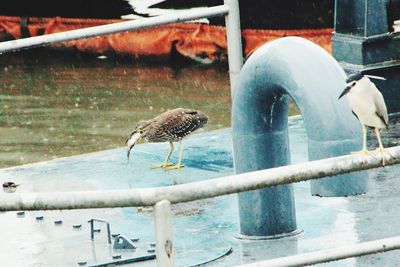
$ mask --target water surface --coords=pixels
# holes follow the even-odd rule
[[[230,126],[230,93],[228,69],[224,66],[205,66],[189,64],[181,66],[173,65],[166,62],[139,63],[131,59],[100,58],[70,53],[59,53],[36,50],[1,55],[0,68],[1,83],[0,88],[0,167],[11,166],[122,146],[133,127],[140,120],[149,119],[168,109],[183,107],[200,109],[210,117],[207,129],[212,130]]]

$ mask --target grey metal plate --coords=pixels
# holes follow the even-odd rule
[[[297,224],[303,233],[295,237],[273,240],[253,241],[239,240],[235,238],[239,233],[236,195],[232,195],[186,203],[173,206],[174,216],[173,220],[178,266],[191,266],[214,259],[225,253],[232,247],[232,253],[208,265],[225,266],[329,248],[352,243],[399,235],[398,229],[400,196],[398,192],[400,167],[386,167],[370,173],[370,191],[365,195],[343,198],[322,198],[310,196],[309,182],[295,184]],[[79,261],[86,261],[89,265],[112,260],[112,255],[120,254],[122,259],[151,254],[147,252],[150,242],[154,242],[154,226],[151,208],[118,208],[82,210],[26,212],[24,216],[17,216],[16,212],[0,213],[0,252],[1,266],[77,266]],[[151,164],[161,162],[168,149],[168,144],[146,144],[135,146],[131,161],[127,164],[125,149],[121,148],[89,154],[0,170],[0,182],[13,181],[20,184],[17,192],[31,192],[139,188],[170,185],[214,178],[232,174],[231,136],[230,129],[196,135],[185,141],[184,161],[186,166],[182,171],[166,171],[150,168]],[[112,233],[119,233],[131,238],[139,237],[137,251],[113,251],[106,238],[104,225],[99,224],[100,233],[96,233],[94,242],[90,241],[89,225],[87,221],[92,218],[110,221]],[[307,137],[301,121],[290,120],[290,141],[292,149],[292,162],[307,161]],[[400,261],[400,252],[391,252],[331,263],[327,266],[374,266],[378,263],[390,266]],[[398,145],[399,124],[396,124],[384,138],[384,144]],[[138,264],[154,266],[155,260]],[[82,224],[81,229],[74,229],[73,224]],[[62,225],[55,225],[54,220],[62,220]],[[370,142],[375,146],[375,140],[373,135]],[[36,216],[43,216],[43,220],[36,220]]]

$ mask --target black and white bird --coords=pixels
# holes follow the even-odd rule
[[[169,142],[170,146],[170,149],[163,163],[153,167],[158,168],[163,168],[168,170],[177,169],[184,167],[182,163],[183,149],[182,139],[186,137],[207,124],[208,118],[204,113],[198,110],[179,108],[170,110],[163,113],[150,120],[139,122],[135,129],[127,140],[126,142],[127,148],[127,156],[129,161],[130,152],[138,140],[142,138],[149,142]],[[168,161],[174,149],[173,142],[179,142],[180,144],[179,158],[177,164],[170,164]]]
[[[354,115],[355,115],[362,125],[363,139],[363,149],[355,153],[368,154],[366,142],[367,127],[374,129],[377,137],[379,146],[375,151],[382,154],[382,163],[385,164],[385,157],[384,152],[391,156],[388,152],[384,150],[380,135],[380,129],[388,129],[388,122],[389,124],[387,109],[383,96],[376,86],[370,79],[386,80],[385,78],[377,76],[363,74],[359,72],[348,77],[346,81],[347,85],[339,97],[339,99],[345,95],[346,95],[350,106]]]

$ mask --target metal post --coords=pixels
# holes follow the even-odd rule
[[[234,91],[236,86],[236,82],[240,71],[243,64],[242,45],[241,38],[240,17],[239,8],[239,0],[224,0],[225,5],[229,5],[229,12],[225,19],[226,26],[227,44],[228,55],[229,69],[230,78],[231,94],[232,100],[234,96]]]
[[[105,223],[107,228],[107,235],[108,243],[110,244],[112,243],[111,236],[110,223],[106,221],[102,220],[94,219],[90,219],[92,220],[89,220],[90,225],[90,229],[91,239],[93,242],[94,238],[94,234],[95,230],[94,227],[94,223],[95,221]]]
[[[108,243],[111,244],[112,243],[111,236],[110,223],[106,222],[107,231]]]
[[[175,266],[175,252],[173,240],[173,232],[171,219],[171,215],[170,202],[167,200],[162,200],[155,205],[154,213],[155,219],[156,246],[156,253],[157,263],[159,267],[171,267]]]
[[[90,226],[90,233],[91,239],[93,242],[94,238],[94,219],[90,219],[92,220],[89,220]]]

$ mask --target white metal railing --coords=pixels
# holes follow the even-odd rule
[[[264,188],[326,177],[357,171],[380,167],[382,166],[381,159],[382,155],[373,156],[367,155],[348,155],[268,169],[251,172],[196,182],[165,187],[161,187],[137,189],[108,190],[98,191],[82,191],[47,193],[40,193],[6,194],[0,195],[0,211],[31,210],[48,210],[73,209],[151,206],[162,200],[168,200],[172,203],[185,202]],[[400,163],[400,146],[385,149],[394,157],[386,158],[385,165],[391,165]]]
[[[219,196],[303,181],[368,169],[382,167],[382,157],[386,154],[377,154],[376,156],[364,155],[350,155],[325,159],[258,171],[223,177],[204,181],[166,187],[119,190],[43,193],[6,194],[0,196],[0,211],[27,210],[83,209],[90,208],[131,207],[138,206],[155,206],[155,220],[157,248],[156,252],[159,266],[174,266],[174,255],[172,226],[170,222],[170,203],[178,203]],[[315,252],[316,258],[307,264],[311,264],[339,259],[358,255],[362,242],[359,247],[354,247],[345,254],[341,248],[336,249],[334,257],[325,259],[326,251]],[[386,159],[386,165],[400,164],[400,146],[385,149],[392,156]],[[362,255],[386,251],[378,246],[373,246],[365,250]],[[300,266],[295,264],[297,262],[301,263],[303,258],[301,253],[297,258],[290,259],[294,266]],[[396,249],[400,247],[400,242],[396,239],[390,249]],[[288,266],[283,259],[282,264],[277,266]]]
[[[263,188],[320,178],[356,171],[381,167],[381,156],[373,157],[366,155],[350,155],[282,167],[219,178],[211,180],[167,187],[121,190],[44,193],[5,194],[0,196],[0,211],[74,209],[146,206],[154,206],[157,255],[158,266],[174,266],[175,254],[171,221],[170,203],[177,203],[242,192]],[[17,50],[49,45],[49,44],[144,28],[171,23],[191,20],[200,18],[226,15],[226,24],[231,91],[233,98],[233,90],[243,62],[238,0],[224,0],[224,5],[182,12],[154,17],[87,28],[4,42],[0,43],[0,54]],[[305,264],[316,264],[351,257],[386,251],[400,248],[400,237],[361,243],[344,247],[291,256],[252,264],[244,266],[301,266]],[[400,147],[394,147],[386,150],[394,157],[386,160],[386,165],[400,164]]]
[[[171,23],[188,21],[201,18],[225,15],[229,12],[229,5],[221,5],[208,8],[200,8],[195,10],[178,12],[171,14],[162,15],[154,17],[127,21],[103,25],[67,31],[14,40],[3,42],[0,43],[0,53],[32,48],[42,46],[46,46],[55,43],[80,39],[121,32],[146,28]]]
[[[339,260],[354,257],[400,249],[400,235],[395,237],[389,238],[343,246],[336,248],[320,250],[315,252],[305,253],[297,255],[285,257],[264,261],[242,265],[239,267],[276,267],[299,266],[305,266]]]
[[[239,4],[239,0],[224,0],[224,3],[230,7],[229,12],[225,19],[227,38],[228,56],[229,70],[231,93],[232,100],[234,95],[234,90],[236,87],[236,81],[243,64],[242,46],[240,24]]]

